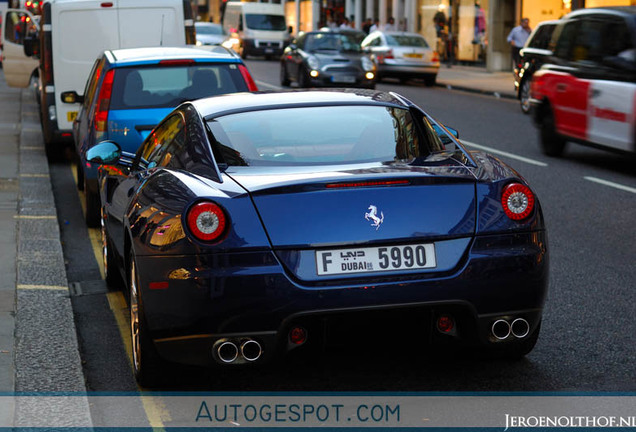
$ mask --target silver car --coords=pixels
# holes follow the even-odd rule
[[[420,34],[404,32],[390,32],[376,31],[368,35],[362,42],[362,47],[373,55],[378,68],[378,79],[389,77],[397,77],[404,81],[410,78],[416,78],[423,79],[426,85],[430,86],[435,84],[436,79],[440,64],[438,54]]]
[[[220,45],[228,39],[228,36],[223,28],[220,24],[205,22],[195,22],[196,38],[196,46],[209,45]]]

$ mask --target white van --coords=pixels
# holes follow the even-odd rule
[[[7,32],[2,31],[2,42],[5,47],[3,67],[8,84],[15,87],[27,87],[32,71],[25,71],[24,63],[28,56],[40,57],[36,72],[39,80],[39,99],[43,134],[48,150],[53,143],[72,140],[72,126],[80,105],[61,103],[61,93],[69,91],[83,93],[90,70],[97,57],[106,49],[128,48],[152,46],[182,46],[196,43],[191,1],[186,0],[49,0],[43,3],[39,39],[21,36],[20,32],[27,34],[27,29],[17,29],[13,41],[7,44]],[[9,9],[5,14],[5,20],[9,17],[15,21],[16,15],[20,21],[37,21],[28,11]],[[22,52],[8,52],[7,48],[12,47],[11,43],[24,46]]]
[[[281,55],[285,47],[289,42],[290,36],[284,13],[284,8],[282,4],[231,1],[226,3],[222,21],[224,30],[230,35],[232,48],[244,58],[249,55],[264,56],[268,58]]]

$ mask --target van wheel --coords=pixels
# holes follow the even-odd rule
[[[280,71],[280,82],[281,86],[288,86],[290,85],[290,81],[288,75],[287,76],[286,66],[284,62],[281,62]]]
[[[542,113],[540,117],[541,121],[539,129],[540,133],[540,142],[543,153],[549,156],[558,157],[562,156],[566,144],[566,140],[558,134],[556,130],[554,116],[552,110],[549,106],[542,107]]]

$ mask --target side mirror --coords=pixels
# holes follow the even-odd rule
[[[446,126],[446,129],[457,139],[459,139],[459,134],[458,130],[455,129],[451,127]]]
[[[442,127],[439,126],[435,124],[432,124],[433,128],[435,132],[438,136],[443,144],[446,145],[451,143],[452,141]],[[457,139],[459,138],[459,133],[456,129],[446,126],[446,130],[449,132]]]
[[[86,153],[86,160],[89,162],[101,165],[114,165],[120,160],[121,154],[121,149],[119,145],[112,141],[102,141],[89,149]]]
[[[69,91],[61,93],[61,101],[64,103],[70,104],[77,103],[83,103],[84,101],[84,96],[81,96],[76,93],[76,91]]]

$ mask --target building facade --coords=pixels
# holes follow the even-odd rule
[[[396,29],[420,33],[433,46],[446,51],[453,61],[482,66],[491,71],[511,70],[510,46],[506,39],[512,28],[519,24],[521,17],[529,18],[531,27],[542,21],[557,19],[573,10],[584,7],[617,6],[636,5],[636,0],[268,0],[274,3],[284,2],[288,24],[294,32],[315,30],[325,26],[338,26],[347,18],[354,28],[361,29],[366,18],[379,19],[382,27],[393,16]],[[200,9],[206,8],[210,20],[219,22],[221,18],[218,12],[224,0],[198,0]],[[439,25],[443,18],[444,26]]]

